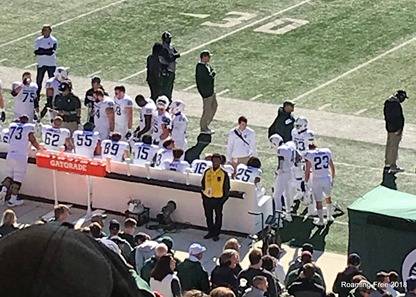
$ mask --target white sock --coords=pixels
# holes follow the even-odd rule
[[[328,218],[330,216],[332,216],[333,212],[333,205],[331,202],[330,204],[326,204],[327,210],[327,214]]]
[[[317,211],[320,222],[321,221],[325,220],[323,218],[323,209],[319,209]]]

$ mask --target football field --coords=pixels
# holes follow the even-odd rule
[[[350,115],[353,122],[355,117],[366,118],[369,128],[375,119],[381,120],[383,101],[397,89],[404,88],[411,98],[404,103],[406,123],[416,124],[416,105],[413,100],[416,89],[414,82],[416,75],[416,21],[414,17],[416,2],[411,0],[268,0],[258,1],[244,0],[182,1],[118,0],[73,0],[69,3],[46,0],[5,2],[0,8],[3,22],[0,31],[0,66],[11,68],[8,78],[0,77],[4,81],[20,80],[20,68],[35,72],[34,41],[44,23],[50,23],[59,42],[57,55],[59,66],[70,67],[70,77],[85,77],[85,85],[74,85],[75,94],[83,98],[91,75],[98,74],[103,80],[103,86],[108,81],[140,86],[145,86],[145,62],[154,42],[159,41],[163,31],[170,31],[174,37],[172,42],[182,55],[178,62],[175,90],[186,90],[181,95],[195,96],[194,68],[202,49],[209,49],[214,55],[211,62],[216,72],[216,90],[219,95],[242,100],[234,109],[247,114],[244,102],[258,103],[257,109],[249,113],[261,119],[266,112],[264,103],[276,104],[275,110],[286,99],[293,99],[298,107],[317,111],[316,118],[308,118],[312,128],[314,121],[322,120],[320,113],[333,115],[326,131],[316,131],[319,146],[329,147],[333,152],[337,172],[332,198],[344,209],[353,201],[376,186],[381,182],[384,153],[384,147],[369,137],[360,141],[353,140],[351,135],[331,134],[331,125],[345,125],[344,121],[337,121],[337,115]],[[347,226],[348,218],[345,213],[323,232],[323,246],[326,250],[343,253],[347,250],[348,230]],[[267,140],[267,126],[253,126],[257,133],[259,154],[263,164],[264,182],[270,195],[276,158]],[[397,181],[399,190],[416,194],[414,170],[416,151],[410,148],[400,150],[400,165],[407,169],[407,173],[400,175]],[[236,118],[221,114],[212,126],[217,131],[207,151],[225,151],[227,133],[235,124]],[[192,146],[199,131],[197,111],[187,112],[190,116],[189,141]],[[11,97],[5,93],[10,120],[12,107]],[[311,228],[304,238],[313,237],[317,228]],[[349,134],[359,134],[367,128],[363,126]]]

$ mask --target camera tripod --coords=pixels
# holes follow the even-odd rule
[[[254,234],[248,235],[252,242],[251,244],[252,246],[257,242],[261,240],[262,242],[262,251],[264,255],[267,254],[268,247],[272,244],[277,244],[280,248],[282,241],[280,235],[280,227],[283,211],[277,210],[273,215],[269,215],[264,222],[264,214],[260,212],[249,211],[248,214],[255,216],[261,216],[261,229],[263,230],[258,233],[260,234]]]

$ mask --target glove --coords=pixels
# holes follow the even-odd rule
[[[131,138],[132,134],[132,133],[130,130],[126,133],[125,138],[126,140],[127,138],[127,140]]]
[[[0,109],[0,121],[1,123],[5,122],[6,118],[6,114],[4,110]]]

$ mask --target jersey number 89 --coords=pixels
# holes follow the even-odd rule
[[[104,147],[104,154],[109,154],[115,156],[117,155],[119,147],[119,144],[115,143],[106,143]]]

